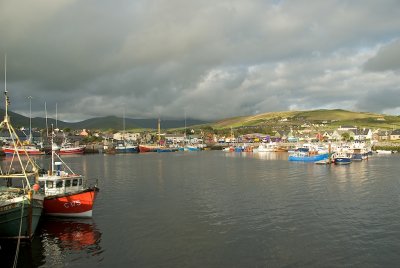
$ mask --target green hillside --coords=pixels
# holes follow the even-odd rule
[[[364,127],[386,129],[400,128],[400,117],[366,112],[356,112],[337,109],[332,110],[320,109],[321,110],[299,111],[294,111],[272,112],[255,115],[229,118],[221,120],[209,125],[215,129],[234,128],[240,127],[278,125],[295,126],[299,126],[306,123],[316,124],[323,123],[329,128],[329,126],[335,128],[341,125],[354,125],[360,127]]]

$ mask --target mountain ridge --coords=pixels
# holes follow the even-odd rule
[[[392,128],[395,126],[400,128],[400,116],[390,115],[368,112],[358,112],[339,109],[318,109],[314,110],[290,111],[269,112],[253,115],[232,117],[214,121],[207,121],[192,119],[181,120],[173,119],[161,119],[161,129],[170,129],[183,128],[186,120],[186,127],[192,127],[209,126],[216,129],[221,129],[235,127],[239,127],[258,126],[277,123],[286,120],[294,124],[300,124],[306,122],[317,122],[328,121],[335,124],[343,124],[373,126],[385,128]],[[123,118],[112,116],[92,118],[77,122],[66,122],[49,118],[47,120],[47,125],[57,127],[62,129],[66,128],[75,129],[86,129],[109,130],[107,129],[122,130],[124,127]],[[125,129],[157,129],[158,119],[139,119],[125,118]],[[17,127],[25,126],[25,128],[29,127],[29,118],[13,112],[9,110],[9,115],[13,124]],[[32,128],[46,128],[46,118],[34,117],[32,120]],[[4,110],[0,108],[0,116],[4,116]]]
[[[125,129],[157,129],[158,123],[158,119],[142,119],[122,118],[114,116],[107,116],[103,117],[96,117],[77,122],[67,122],[50,118],[47,119],[47,123],[48,127],[52,126],[62,129],[66,128],[75,129],[94,129],[105,130],[109,129],[122,130],[124,127],[124,119],[125,121]],[[9,116],[12,123],[15,127],[22,127],[29,128],[29,118],[14,112],[8,111]],[[164,129],[184,127],[185,125],[185,120],[161,119],[161,128]],[[32,128],[39,128],[43,129],[46,128],[46,118],[38,117],[33,117],[31,120]],[[210,122],[194,119],[190,119],[186,119],[186,126],[200,125]],[[0,108],[0,116],[4,118],[5,110]]]

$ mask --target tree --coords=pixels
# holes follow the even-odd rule
[[[350,134],[347,132],[341,134],[342,140],[348,141],[349,139],[350,141]]]

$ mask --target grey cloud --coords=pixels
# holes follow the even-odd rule
[[[355,96],[367,96],[376,90],[396,89],[397,78],[389,74],[375,75],[361,71],[365,65],[365,70],[395,68],[397,63],[389,61],[398,49],[398,42],[389,42],[398,39],[399,19],[399,6],[396,1],[315,1],[311,6],[309,1],[185,1],[181,0],[121,1],[117,4],[106,1],[58,1],[45,0],[27,9],[17,1],[3,1],[0,5],[0,51],[8,54],[8,87],[13,97],[13,110],[28,114],[27,96],[33,96],[32,107],[34,114],[42,115],[45,100],[49,109],[57,103],[60,118],[73,121],[97,116],[114,115],[120,116],[125,108],[127,117],[144,118],[155,117],[161,114],[166,117],[177,118],[182,117],[185,109],[188,117],[211,120],[231,116],[289,109],[295,107],[307,109],[325,107],[357,109],[363,107]],[[378,44],[388,45],[376,54]],[[384,104],[375,108],[385,110]]]
[[[381,48],[375,56],[371,58],[365,63],[364,68],[367,71],[386,71],[391,70],[393,71],[400,70],[400,40],[397,40]]]

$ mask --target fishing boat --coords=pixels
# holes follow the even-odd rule
[[[96,186],[87,186],[87,179],[82,175],[76,174],[72,170],[61,158],[56,152],[58,148],[53,145],[51,161],[51,169],[46,173],[39,177],[39,183],[44,189],[45,195],[43,211],[45,215],[51,216],[68,217],[92,217],[92,212],[97,193],[100,189]]]
[[[36,185],[39,174],[39,168],[31,158],[25,149],[20,154],[19,150],[15,150],[13,157],[2,162],[0,176],[0,239],[31,239],[34,234],[42,213],[44,196],[39,190],[39,184]],[[5,115],[3,120],[0,124],[0,128],[8,129],[14,148],[23,146],[11,123],[8,114],[9,98],[7,95],[7,89],[5,89]]]
[[[201,149],[200,147],[193,145],[185,145],[183,148],[184,151],[188,151],[191,152],[196,151],[200,151]]]
[[[161,153],[166,152],[177,152],[178,150],[178,148],[170,147],[159,147],[158,149],[157,147],[157,152]]]
[[[139,152],[139,150],[138,146],[130,143],[125,140],[118,140],[114,148],[116,154],[117,153],[135,153]]]
[[[161,147],[157,145],[156,145],[147,144],[149,145],[141,144],[137,147],[139,147],[139,151],[140,153],[151,152],[157,152],[157,149]]]
[[[360,161],[368,159],[368,152],[363,148],[354,148],[351,156],[351,160],[354,161]]]
[[[351,163],[351,154],[343,152],[335,152],[332,157],[335,164],[338,165],[346,165]]]
[[[259,144],[257,152],[275,152],[282,151],[276,142],[272,142],[266,143],[262,142],[264,143],[260,143],[260,146]]]
[[[226,147],[222,148],[222,151],[225,152],[234,152],[235,150],[236,149],[232,146],[228,146],[230,147]]]
[[[75,154],[83,154],[85,150],[86,146],[84,145],[78,145],[76,146],[69,142],[63,142],[60,147],[59,152],[60,155]]]
[[[41,155],[45,154],[45,151],[41,148],[35,144],[33,142],[31,116],[31,112],[30,112],[29,121],[29,139],[25,141],[21,144],[17,146],[14,145],[16,144],[7,144],[3,146],[2,147],[3,152],[7,155],[13,155],[17,152],[16,151],[20,154],[28,153],[30,155]],[[30,103],[30,111],[31,111],[31,101],[32,97],[30,96],[29,95]]]
[[[314,162],[326,159],[328,159],[329,155],[329,153],[323,153],[321,154],[315,153],[309,150],[309,148],[299,148],[298,150],[293,153],[290,154],[288,158],[289,161],[293,161],[310,162]]]
[[[113,146],[114,148],[115,153],[138,153],[139,151],[139,147],[130,141],[125,138],[125,111],[123,114],[123,131],[121,136],[119,140],[117,140],[115,145]]]
[[[27,153],[29,155],[43,155],[46,153],[35,145],[31,144],[27,145],[26,144],[22,144],[18,146],[15,146],[11,144],[7,145],[4,145],[2,148],[3,152],[8,156],[16,154],[16,153],[21,154]]]
[[[37,191],[38,189],[30,186],[26,189],[21,187],[10,187],[0,187],[0,239],[31,239],[34,234],[42,213],[44,196]],[[16,177],[9,177],[15,180]],[[0,176],[4,179],[4,174]],[[15,173],[13,176],[17,176]]]

